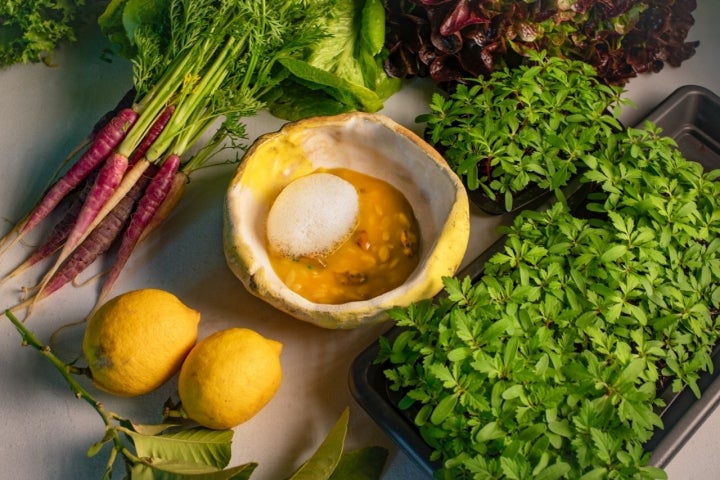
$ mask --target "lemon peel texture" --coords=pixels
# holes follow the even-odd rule
[[[203,426],[214,429],[225,429],[232,428],[248,420],[258,413],[272,398],[279,388],[282,377],[280,358],[282,347],[280,342],[266,338],[251,329],[243,328],[229,328],[214,333],[197,343],[187,357],[181,369],[178,380],[178,392],[183,409],[189,418]]]
[[[83,339],[83,351],[92,375],[93,383],[99,388],[115,395],[130,397],[149,393],[168,381],[180,368],[187,354],[196,343],[200,313],[182,303],[174,294],[158,289],[140,289],[121,294],[102,305],[90,318]]]

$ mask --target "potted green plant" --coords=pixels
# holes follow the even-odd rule
[[[547,55],[543,52],[528,51],[528,64],[496,71],[486,77],[480,77],[458,85],[451,94],[435,93],[430,104],[430,112],[419,116],[416,121],[426,123],[425,138],[442,153],[451,167],[464,181],[471,199],[486,212],[496,214],[519,209],[548,191],[562,197],[562,190],[577,173],[585,158],[592,156],[608,137],[623,128],[617,118],[618,107],[629,101],[621,98],[622,87],[605,85],[588,63]]]
[[[437,462],[436,478],[551,479],[666,478],[664,471],[648,464],[649,454],[642,446],[663,423],[658,412],[664,402],[659,393],[666,386],[674,391],[687,388],[699,395],[697,380],[701,371],[712,368],[711,352],[720,337],[720,192],[719,171],[705,172],[700,164],[685,159],[671,138],[663,137],[651,123],[641,130],[630,128],[612,134],[594,156],[585,158],[582,180],[596,185],[581,213],[560,202],[543,211],[524,210],[505,231],[505,248],[491,256],[479,278],[446,278],[445,295],[390,312],[397,325],[393,337],[382,337],[376,361],[383,366],[388,388],[397,395],[397,408],[404,410],[432,451],[431,460]]]

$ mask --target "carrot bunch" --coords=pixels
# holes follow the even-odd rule
[[[72,204],[41,246],[37,248],[7,277],[11,277],[53,254],[56,259],[32,290],[32,295],[11,309],[27,307],[59,290],[114,245],[118,245],[113,264],[105,277],[97,302],[105,300],[138,243],[163,221],[182,196],[189,176],[220,151],[229,147],[244,147],[245,132],[242,118],[255,114],[263,105],[263,97],[288,75],[278,60],[293,56],[324,34],[316,28],[317,19],[325,13],[323,1],[272,0],[158,0],[156,9],[148,8],[147,2],[112,1],[100,20],[109,37],[117,42],[119,29],[123,29],[124,52],[133,63],[133,95],[118,104],[113,113],[101,121],[85,149],[45,193],[39,202],[1,241],[3,254],[46,220],[61,204]],[[186,155],[212,127],[215,133],[191,156]],[[128,15],[127,9],[144,8],[141,15]],[[138,23],[131,25],[123,22],[123,11],[126,18],[134,18]]]

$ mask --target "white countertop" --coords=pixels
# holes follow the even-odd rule
[[[418,480],[422,474],[356,403],[348,390],[348,369],[353,359],[389,326],[383,325],[348,331],[324,330],[287,317],[246,293],[225,265],[221,244],[221,212],[223,195],[233,166],[210,169],[195,177],[173,217],[135,253],[116,286],[115,293],[136,288],[154,287],[169,290],[202,313],[200,336],[228,326],[244,325],[283,342],[284,379],[278,394],[256,417],[235,429],[231,466],[251,461],[260,463],[252,480],[274,480],[288,476],[316,447],[347,405],[351,408],[347,449],[377,444],[390,449],[384,480]],[[83,42],[62,50],[55,58],[56,67],[20,66],[0,71],[0,149],[3,169],[0,178],[0,218],[14,221],[25,212],[44,186],[60,158],[83,137],[102,113],[113,106],[130,84],[130,71],[126,62],[107,63],[100,58],[104,44],[93,29],[84,35]],[[35,352],[21,346],[18,333],[6,319],[0,319],[0,478],[72,480],[101,477],[108,451],[87,459],[86,449],[103,436],[103,424],[91,407],[75,398],[57,372]],[[633,80],[626,89],[638,108],[624,113],[626,123],[635,123],[680,85],[701,85],[720,95],[720,1],[701,0],[694,14],[696,22],[687,39],[701,41],[697,54],[678,69],[666,68],[660,73]],[[712,412],[666,467],[672,480],[711,480],[720,476],[720,412]],[[84,317],[92,307],[96,283],[83,286],[69,286],[38,305],[27,325],[44,340],[60,326]],[[119,399],[98,393],[97,397],[115,412],[140,422],[159,422],[163,401],[175,392],[175,383],[171,382],[155,393],[135,399]],[[389,100],[383,112],[416,131],[414,117],[425,110],[429,97],[427,83],[414,82]],[[501,219],[473,212],[472,239],[466,259],[470,260],[497,238],[493,230]],[[20,287],[35,284],[37,270],[0,286],[0,307],[7,308],[20,297]],[[263,114],[248,120],[250,138],[278,128],[282,122]],[[73,329],[61,338],[56,350],[67,355],[78,354],[82,329]],[[14,265],[16,259],[11,256],[0,259],[0,274]]]

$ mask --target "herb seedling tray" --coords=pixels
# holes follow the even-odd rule
[[[720,98],[703,87],[688,85],[679,88],[655,108],[639,125],[646,120],[652,121],[662,128],[664,133],[674,139],[685,156],[700,163],[707,169],[720,168]],[[350,388],[353,396],[374,420],[419,467],[430,476],[437,466],[430,461],[431,448],[424,441],[414,426],[412,414],[396,407],[402,394],[390,390],[383,372],[386,366],[375,363],[379,352],[379,344],[375,341],[354,360],[349,373]],[[653,436],[645,445],[646,450],[652,452],[651,463],[659,467],[664,467],[720,402],[720,345],[712,352],[713,373],[704,372],[697,384],[703,394],[699,400],[688,388],[674,394],[669,387],[658,394],[665,400],[666,405],[660,413],[665,428],[656,430]],[[459,277],[469,276],[473,279],[480,278],[486,261],[503,247],[504,239],[501,238],[458,273]],[[582,205],[586,192],[582,187],[567,197],[578,206]],[[392,341],[402,330],[393,326],[384,334]]]

